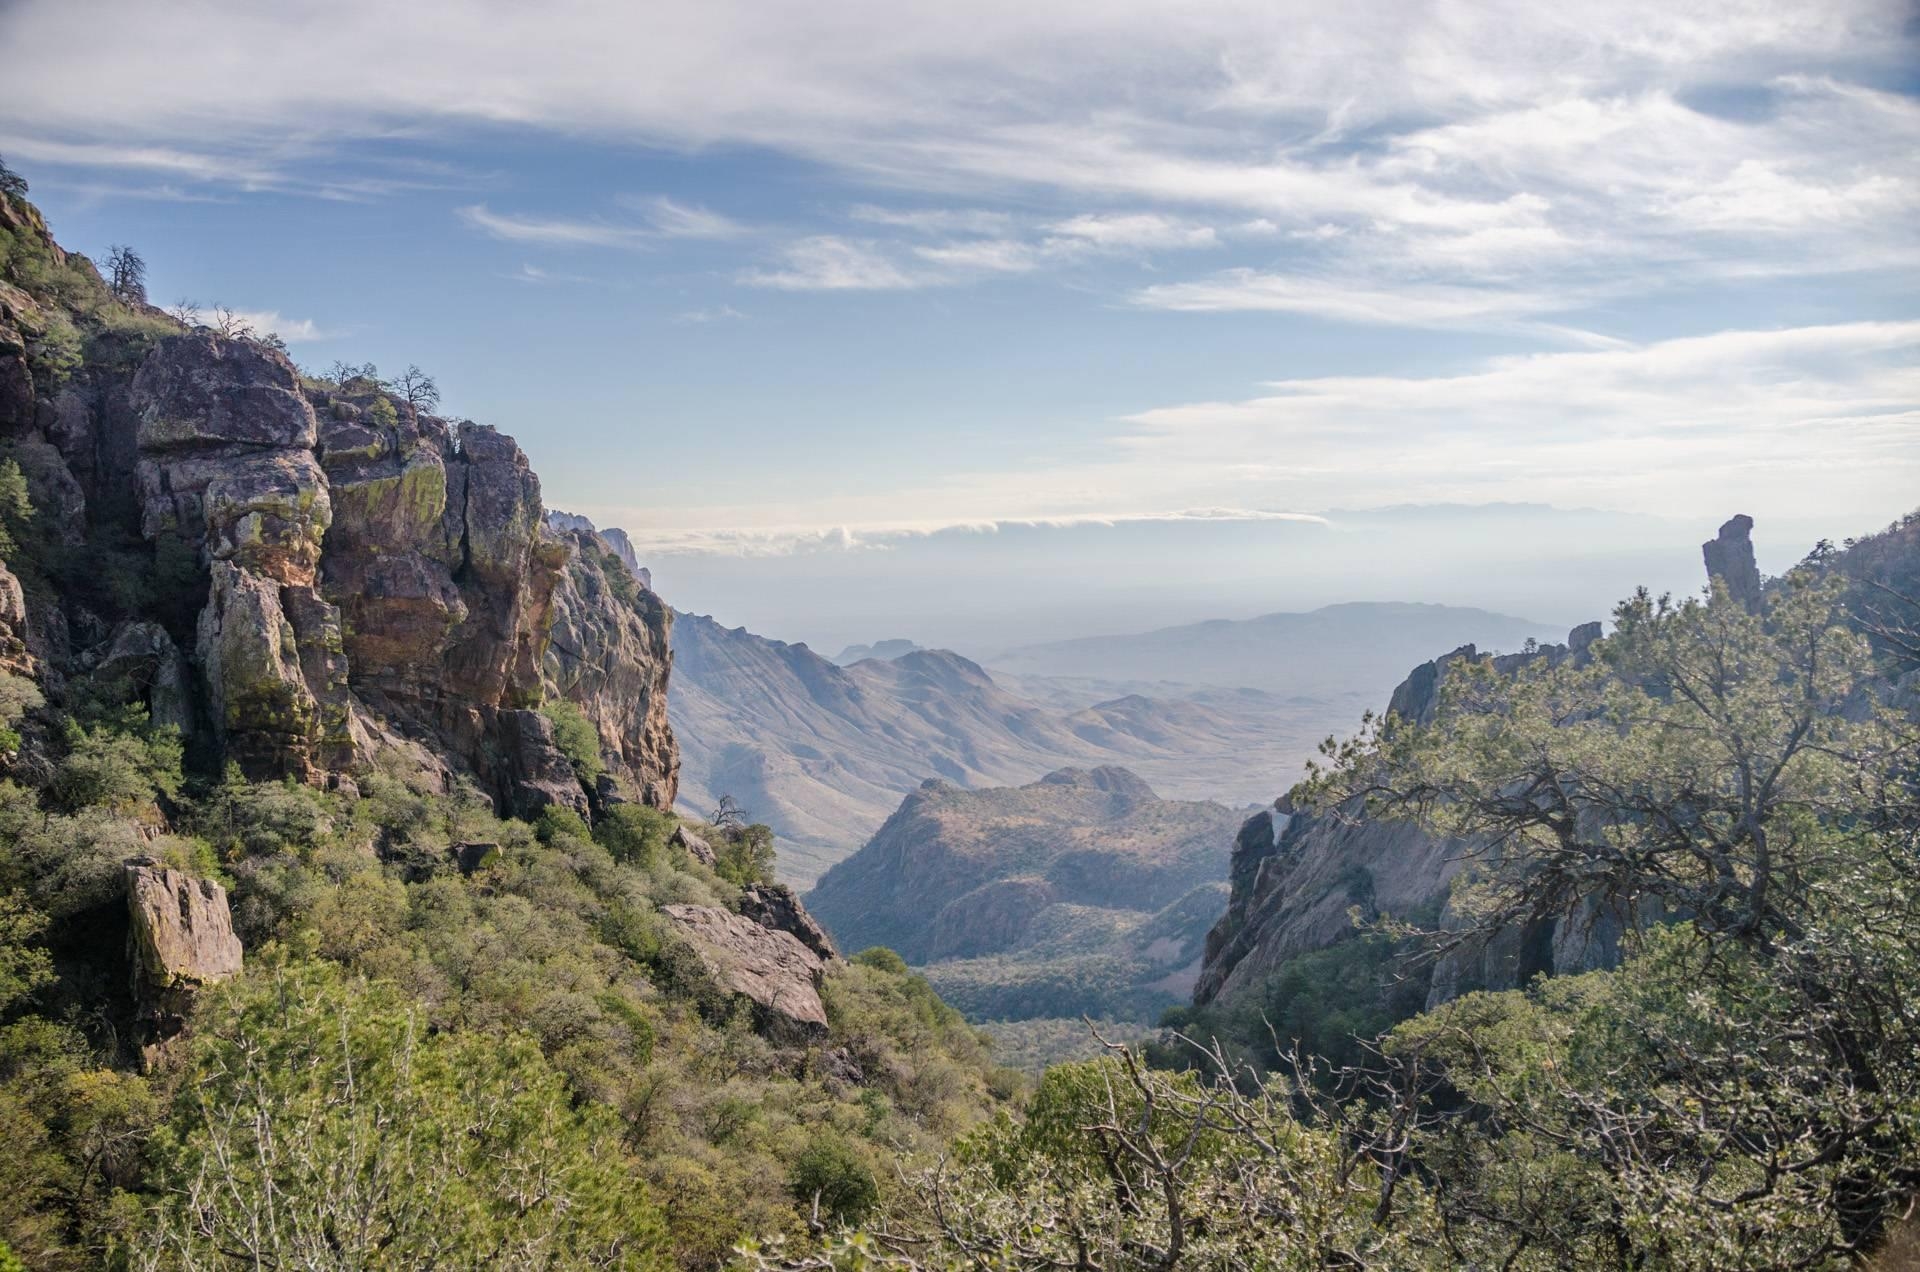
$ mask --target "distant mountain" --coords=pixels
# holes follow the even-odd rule
[[[836,664],[844,666],[872,658],[884,660],[891,660],[925,648],[915,642],[902,638],[892,638],[872,644],[856,644],[847,646],[833,660]]]
[[[1247,687],[1280,695],[1325,697],[1357,693],[1376,698],[1399,679],[1407,666],[1431,656],[1432,651],[1472,643],[1487,649],[1515,650],[1531,639],[1550,641],[1564,636],[1564,629],[1481,609],[1414,603],[1346,603],[1302,613],[1277,613],[1247,620],[1217,620],[1127,635],[1093,637],[1017,647],[987,660],[996,674]]]
[[[1029,785],[968,791],[936,779],[911,792],[865,847],[827,872],[807,898],[808,906],[846,949],[886,944],[925,972],[945,997],[975,1019],[1026,1019],[1091,1014],[1145,1019],[1186,995],[1200,966],[1205,930],[1226,895],[1226,845],[1242,815],[1217,803],[1161,799],[1141,777],[1121,766],[1061,769]]]
[[[1265,802],[1293,782],[1320,738],[1357,720],[1363,699],[1290,703],[1256,692],[1209,691],[1181,701],[1128,693],[1103,701],[1097,685],[1048,685],[1045,705],[1008,691],[976,663],[948,651],[925,650],[838,666],[804,646],[773,640],[699,616],[679,614],[672,628],[674,662],[669,710],[682,755],[680,807],[704,814],[726,793],[779,833],[781,877],[803,887],[867,840],[906,795],[934,776],[962,787],[1014,786],[1066,765],[1125,764],[1172,794],[1242,805]]]

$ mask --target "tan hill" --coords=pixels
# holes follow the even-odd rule
[[[1182,701],[1132,694],[1100,702],[1102,686],[1035,684],[1049,697],[1044,705],[1003,687],[982,667],[949,651],[921,650],[839,666],[802,645],[775,641],[701,616],[680,614],[673,625],[674,687],[669,710],[683,758],[680,807],[703,814],[728,794],[781,836],[780,876],[804,887],[874,834],[904,796],[932,777],[962,788],[1019,785],[1065,765],[1124,764],[1171,795],[1240,804],[1264,802],[1298,776],[1302,764],[1333,725],[1358,716],[1358,700],[1288,702],[1257,692],[1218,692]]]
[[[1198,968],[1203,933],[1225,898],[1226,847],[1241,814],[1215,803],[1161,799],[1145,781],[1125,768],[1062,769],[1024,786],[973,791],[931,780],[912,793],[866,846],[828,871],[808,897],[808,905],[847,949],[886,945],[920,968],[948,999],[977,1020],[1017,1019],[1094,1014],[1141,1018],[1184,997]]]

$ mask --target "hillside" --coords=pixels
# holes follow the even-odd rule
[[[904,797],[932,777],[963,787],[1016,786],[1065,765],[1124,764],[1170,795],[1240,804],[1263,802],[1296,774],[1325,733],[1358,715],[1354,703],[1286,702],[1255,692],[1210,694],[1198,699],[1161,699],[1134,694],[1104,702],[1097,693],[1048,687],[1053,699],[1046,707],[1008,691],[980,666],[949,651],[920,650],[838,666],[808,649],[725,627],[708,617],[679,614],[673,626],[674,688],[668,709],[682,753],[681,805],[698,813],[713,808],[724,793],[773,827],[783,840],[781,876],[803,887],[874,834]]]
[[[897,1170],[982,1117],[1011,1088],[960,1016],[902,968],[845,960],[770,870],[774,837],[765,825],[675,818],[678,748],[667,719],[670,614],[621,537],[546,510],[529,460],[504,433],[436,415],[424,376],[389,382],[368,366],[317,376],[233,320],[217,329],[160,313],[61,247],[0,165],[0,1142],[0,1268],[271,1267],[720,1268],[746,1238],[804,1234],[814,1213],[852,1221],[897,1193]]]
[[[1276,613],[1246,620],[1217,620],[1130,634],[1101,636],[1016,647],[983,659],[996,674],[1255,688],[1279,695],[1333,698],[1356,693],[1377,699],[1413,664],[1437,651],[1471,643],[1492,649],[1517,650],[1530,639],[1546,641],[1559,635],[1549,626],[1480,609],[1415,603],[1346,603],[1302,613]]]
[[[925,972],[942,994],[978,1021],[1094,1014],[1145,1019],[1184,996],[1198,965],[1201,936],[1225,897],[1223,840],[1241,815],[1217,804],[1161,799],[1143,779],[1121,767],[1063,769],[1020,787],[970,790],[931,780],[907,797],[866,846],[828,871],[808,896],[808,905],[847,949],[885,945]]]

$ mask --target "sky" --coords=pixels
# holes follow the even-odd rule
[[[0,155],[27,178],[64,244],[97,255],[124,241],[146,256],[155,301],[230,305],[284,336],[302,365],[418,363],[439,379],[447,409],[512,432],[542,475],[547,502],[629,530],[669,602],[820,647],[898,635],[970,648],[1359,599],[1445,600],[1576,621],[1634,583],[1692,586],[1700,541],[1734,510],[1757,517],[1765,567],[1782,568],[1817,537],[1864,533],[1920,503],[1920,22],[1911,0],[1627,0],[1579,7],[1491,0],[1204,3],[816,0],[815,4],[300,0],[12,0],[0,4]]]

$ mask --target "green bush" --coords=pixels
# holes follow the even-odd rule
[[[590,788],[605,769],[601,754],[601,739],[598,730],[578,705],[564,698],[556,698],[544,706],[543,713],[552,725],[555,744],[571,763],[578,781]]]
[[[574,1108],[559,1077],[525,1034],[434,1033],[393,987],[355,980],[322,963],[261,967],[214,998],[193,1048],[169,1135],[157,1148],[160,1203],[138,1245],[173,1265],[223,1264],[234,1249],[265,1265],[418,1266],[664,1267],[665,1223],[602,1111]]]
[[[898,953],[884,946],[874,946],[860,952],[853,956],[851,961],[857,965],[870,968],[892,975],[905,976],[909,970],[908,964]]]
[[[654,808],[629,803],[614,805],[606,810],[593,829],[593,838],[609,851],[616,862],[651,869],[664,859],[667,842],[675,823],[670,815]]]
[[[838,1136],[824,1133],[811,1141],[795,1160],[788,1176],[789,1191],[804,1209],[816,1208],[821,1219],[843,1225],[859,1223],[878,1202],[878,1186],[871,1170],[852,1146]]]
[[[770,827],[759,823],[724,830],[714,845],[716,860],[716,873],[725,880],[739,886],[772,881],[774,874],[774,836]]]

